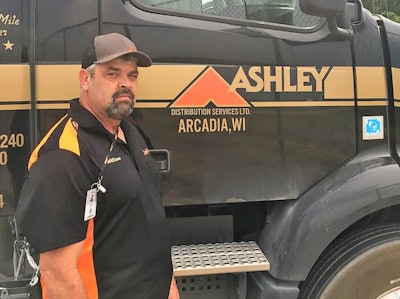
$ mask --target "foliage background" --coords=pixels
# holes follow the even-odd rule
[[[363,6],[372,12],[372,13],[379,14],[383,15],[396,22],[400,23],[400,0],[362,0]]]

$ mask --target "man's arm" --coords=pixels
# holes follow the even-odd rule
[[[48,299],[87,299],[86,291],[82,280],[77,269],[77,262],[83,247],[83,241],[74,244],[40,254],[40,259],[39,268],[40,266],[41,279],[43,279]]]
[[[180,299],[180,297],[176,281],[174,276],[172,276],[171,284],[170,289],[169,295],[168,299]]]

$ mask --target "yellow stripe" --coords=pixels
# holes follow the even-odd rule
[[[28,110],[32,107],[31,106],[30,104],[8,104],[2,105],[0,102],[0,111],[24,110]]]
[[[177,97],[179,93],[189,85],[206,67],[205,65],[153,65],[151,68],[139,68],[140,76],[137,95],[137,99],[144,100],[155,100],[164,99],[171,100]],[[37,83],[36,88],[36,97],[38,101],[64,101],[73,98],[79,97],[79,86],[78,73],[80,69],[80,64],[71,64],[67,65],[36,65],[36,72]],[[30,100],[30,90],[29,65],[0,65],[0,81],[4,87],[0,95],[0,102],[19,101],[25,101]]]
[[[353,71],[352,67],[333,67],[324,81],[324,99],[354,99],[354,88],[353,81],[354,83]]]
[[[28,164],[28,170],[30,169],[33,163],[35,163],[38,158],[38,154],[40,149],[48,139],[57,126],[68,116],[66,115],[58,121],[48,132],[38,145],[34,150],[31,155]]]
[[[393,86],[394,98],[398,100],[400,100],[400,69],[398,68],[394,68],[393,66],[392,71],[392,78]]]
[[[175,99],[207,66],[203,65],[154,65],[149,68],[139,68],[139,73],[140,71],[137,95],[137,99],[144,100],[164,99],[169,100]]]
[[[153,100],[166,99],[171,100],[175,98],[186,86],[190,84],[206,66],[197,66],[191,65],[173,66],[153,65],[151,68],[139,68],[140,76],[136,98],[142,100]],[[40,101],[53,100],[65,100],[79,97],[79,86],[78,73],[80,69],[80,65],[37,65],[37,99]]]
[[[139,103],[135,103],[135,108],[165,108],[170,104],[168,103],[145,103],[141,102]]]
[[[36,107],[41,110],[48,109],[55,109],[60,110],[65,109],[69,109],[69,103],[38,103]],[[1,104],[0,102],[0,111],[4,111],[21,110],[28,110],[31,108],[31,104]]]
[[[0,65],[0,79],[1,85],[0,102],[26,101],[30,100],[30,86],[29,69],[29,65]]]
[[[400,102],[396,102],[395,101],[394,106],[399,107],[400,107]]]
[[[275,102],[250,102],[255,107],[307,107],[334,106],[354,106],[354,103],[350,101],[325,101],[289,102],[281,102],[277,101]],[[69,109],[69,103],[48,103],[50,104],[40,103],[42,104],[37,104],[37,108],[42,110],[47,109]],[[135,104],[135,108],[167,108],[170,103],[145,103],[141,102]],[[30,109],[30,104],[0,105],[0,111],[13,110],[26,110]],[[358,106],[386,106],[386,101],[358,101]],[[395,102],[395,107],[400,107],[400,103]]]
[[[357,95],[359,99],[387,99],[387,89],[385,67],[356,67],[357,91]]]
[[[387,102],[385,101],[359,101],[357,102],[358,106],[364,106],[362,107],[369,106],[387,106]]]
[[[79,92],[80,90],[78,77],[78,73],[80,69],[80,65],[37,65],[36,68],[37,86],[36,84],[37,92],[37,100],[41,101],[50,100],[67,100],[73,98],[79,97]]]
[[[75,129],[72,123],[72,122],[71,118],[67,123],[60,137],[59,144],[60,149],[64,149],[72,152],[78,155],[80,155],[80,151],[77,136],[77,129]]]
[[[43,103],[39,103],[41,104],[37,104],[37,108],[42,110],[45,109],[69,109],[70,106],[69,103],[47,103],[49,104]]]
[[[354,102],[352,101],[290,101],[281,102],[277,101],[275,102],[251,102],[251,104],[255,107],[327,107],[348,106],[346,107],[354,106]]]
[[[141,102],[136,104],[136,108],[166,108],[170,103],[153,103],[154,100],[173,100],[205,69],[204,65],[155,65],[149,68],[140,68],[140,78],[137,97]],[[79,90],[78,73],[81,65],[76,64],[72,65],[40,65],[36,66],[37,74],[37,101],[53,101],[49,104],[41,103],[36,104],[38,109],[68,109],[69,105],[63,101],[79,96]],[[0,65],[0,82],[2,82],[2,90],[0,94],[0,102],[7,102],[5,105],[0,105],[0,110],[23,110],[30,109],[29,104],[25,103],[10,104],[9,102],[30,101],[29,65]],[[385,68],[381,67],[356,67],[357,81],[357,91],[359,99],[387,99]],[[351,67],[333,67],[324,83],[324,95],[326,99],[342,99],[354,97],[352,87],[353,77]],[[352,106],[351,102],[322,101],[296,102],[252,102],[254,107],[280,107],[335,106]],[[393,73],[394,95],[396,99],[400,99],[400,68],[392,68]],[[384,106],[383,101],[367,102],[360,101],[359,106]],[[63,103],[53,103],[59,100]]]

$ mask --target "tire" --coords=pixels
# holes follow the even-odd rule
[[[379,225],[358,231],[337,241],[328,249],[314,266],[303,285],[300,288],[300,292],[299,299],[375,299],[399,298],[400,292],[400,224],[393,224],[389,225]]]

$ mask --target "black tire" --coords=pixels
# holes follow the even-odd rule
[[[377,299],[387,292],[400,292],[400,224],[393,224],[389,225],[379,225],[358,231],[337,241],[322,256],[313,268],[302,286],[300,286],[301,292],[298,299]]]

